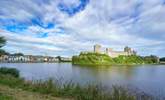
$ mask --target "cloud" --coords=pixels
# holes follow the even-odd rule
[[[41,11],[39,8],[39,6],[38,6],[31,1],[33,0],[11,0],[13,1],[7,0],[2,0],[0,5],[1,7],[0,12],[2,13],[0,17],[2,19],[14,19],[18,21],[30,21],[28,20],[34,16],[34,13],[38,12],[42,12]]]
[[[24,37],[18,34],[13,34],[12,32],[2,31],[1,29],[0,34],[0,35],[6,37],[7,41],[8,39],[7,46],[5,48],[9,47],[9,48],[13,47],[14,49],[17,48],[15,51],[16,52],[20,51],[21,53],[21,50],[26,51],[30,50],[31,51],[32,49],[35,54],[39,54],[41,55],[46,53],[50,55],[58,55],[56,54],[64,55],[59,53],[61,52],[63,53],[68,52],[73,52],[70,54],[66,54],[68,55],[72,55],[73,53],[77,53],[82,50],[84,50],[84,48],[87,48],[93,45],[85,41],[81,46],[81,42],[75,40],[73,36],[72,38],[70,35],[65,34],[53,35],[49,37],[43,39],[43,38],[34,37],[30,36],[24,36]],[[30,54],[28,51],[27,54]],[[9,51],[11,51],[10,49]],[[13,50],[12,52],[14,52]],[[25,49],[22,49],[23,48]]]
[[[11,1],[7,0],[5,1],[0,1],[0,23],[0,28],[4,31],[0,31],[0,35],[4,36],[8,39],[9,43],[5,48],[8,49],[11,45],[16,53],[15,48],[19,49],[19,45],[20,46],[29,53],[35,54],[37,50],[42,50],[41,55],[44,51],[46,52],[50,51],[50,56],[51,54],[58,55],[70,55],[77,54],[81,51],[92,50],[92,45],[98,43],[103,45],[103,47],[112,47],[118,50],[120,50],[126,45],[130,46],[137,50],[138,50],[139,54],[147,55],[151,53],[161,56],[165,56],[161,52],[165,49],[163,45],[165,44],[164,26],[165,24],[165,6],[163,0],[101,0],[103,1],[95,0],[71,0],[63,0],[59,1],[55,0],[47,0],[49,1],[41,0],[15,0]],[[15,31],[5,28],[10,25],[14,25],[18,26],[19,23],[28,27],[23,30],[19,29],[16,27]],[[60,4],[64,8],[58,8]],[[51,23],[52,27],[48,28],[48,27]],[[33,47],[33,51],[29,50]],[[11,4],[13,6],[6,6]],[[150,52],[144,51],[149,50]],[[46,34],[46,36],[42,35]]]

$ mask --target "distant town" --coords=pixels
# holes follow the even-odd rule
[[[59,56],[55,57],[47,56],[40,56],[28,55],[24,55],[21,53],[17,53],[15,54],[1,55],[0,58],[0,62],[7,63],[35,63],[46,62],[50,63],[59,62],[71,62],[72,59],[68,57],[63,57]]]
[[[45,62],[49,63],[66,62],[72,62],[72,57],[64,57],[58,56],[54,57],[50,56],[34,55],[25,55],[22,53],[17,53],[13,54],[7,53],[2,54],[4,55],[0,55],[0,63],[43,63]],[[81,54],[96,53],[101,54],[105,54],[111,57],[111,58],[115,58],[121,56],[128,56],[137,55],[137,52],[131,48],[127,46],[123,48],[123,51],[116,51],[112,49],[114,48],[107,48],[107,46],[104,50],[101,45],[97,44],[93,46],[93,51],[85,51],[81,52]],[[149,59],[153,58],[157,60],[157,62],[164,63],[164,58],[158,59],[160,58],[153,55],[150,56],[147,56],[142,58]]]

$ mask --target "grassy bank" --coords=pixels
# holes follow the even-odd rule
[[[73,64],[84,65],[108,65],[115,64],[115,63],[112,58],[111,59],[108,55],[95,53],[89,53],[87,54],[81,54],[78,56],[73,56],[72,58],[72,62]]]
[[[9,96],[5,94],[0,93],[0,100],[14,100],[12,96]]]
[[[0,100],[73,100],[71,99],[63,98],[59,97],[55,97],[50,95],[43,94],[35,92],[27,91],[20,88],[12,88],[8,86],[4,85],[1,85],[0,83]]]
[[[110,89],[105,88],[100,85],[95,85],[89,84],[85,86],[80,86],[79,84],[75,84],[71,82],[69,82],[62,84],[58,81],[52,80],[53,79],[49,79],[46,81],[26,81],[23,79],[18,77],[14,77],[10,74],[4,74],[0,73],[0,85],[4,85],[9,87],[13,89],[20,89],[25,91],[29,91],[33,93],[39,93],[44,95],[48,95],[54,97],[60,97],[72,99],[77,100],[151,100],[151,97],[143,94],[138,94],[130,92],[126,89],[122,87],[114,86]],[[8,98],[3,95],[0,97],[6,98]]]
[[[128,56],[120,56],[115,58],[111,58],[111,57],[105,54],[93,53],[80,53],[80,55],[78,56],[73,56],[72,59],[72,63],[76,65],[88,65],[92,66],[105,65],[103,66],[110,65],[132,65],[147,64],[152,64],[157,63],[157,61],[156,56],[154,59],[154,56],[141,57],[139,56],[134,55]]]
[[[23,79],[17,78],[7,75],[0,75],[0,84],[7,86],[14,89],[21,89],[25,91],[29,91],[33,93],[38,93],[55,97],[59,97],[72,99],[77,100],[140,100],[138,99],[145,100],[151,100],[151,97],[143,94],[143,95],[138,94],[129,92],[128,90],[122,87],[115,86],[108,90],[105,88],[99,85],[87,85],[84,87],[79,86],[81,85],[71,83],[59,84],[56,80],[56,82],[50,79],[46,81],[24,81]]]

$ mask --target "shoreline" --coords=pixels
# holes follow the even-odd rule
[[[44,63],[42,64],[47,63],[73,63],[71,62],[0,62],[0,64],[3,63],[28,63],[26,64],[31,63]]]
[[[86,66],[130,66],[143,65],[165,65],[165,63],[161,63],[149,64],[74,64],[71,62],[0,62],[0,64],[5,64],[3,63],[10,64],[14,63],[17,64],[15,63],[22,64],[40,64],[38,63],[43,64],[52,64],[55,63],[53,64],[67,63],[71,63],[73,65]]]
[[[135,100],[138,98],[142,98],[140,99],[148,98],[145,100],[150,100],[150,99],[155,97],[146,93],[145,95],[141,92],[137,94],[135,93],[137,92],[132,93],[128,88],[115,85],[113,85],[113,87],[109,89],[107,88],[105,89],[101,84],[99,85],[88,84],[84,87],[83,87],[78,84],[71,83],[59,84],[55,84],[58,83],[58,80],[55,80],[49,79],[45,81],[40,80],[38,81],[26,81],[23,79],[19,77],[17,78],[10,75],[4,75],[0,74],[0,79],[1,77],[0,83],[0,90],[2,90],[1,88],[3,87],[7,87],[7,89],[5,88],[6,93],[4,93],[8,96],[9,93],[10,95],[10,90],[14,90],[15,91],[19,90],[19,93],[13,94],[12,97],[17,97],[18,94],[22,94],[25,91],[28,98],[29,95],[27,93],[29,93],[32,95],[40,94],[40,97],[47,96],[54,98],[59,98],[59,100],[115,100],[120,97],[123,100]],[[19,97],[18,100],[19,100],[25,99],[26,97],[22,96],[22,98],[20,99]],[[89,98],[90,96],[90,99]]]
[[[154,64],[73,64],[72,62],[72,65],[87,66],[131,66],[144,65],[165,65],[160,63]]]

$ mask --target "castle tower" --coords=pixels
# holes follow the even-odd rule
[[[129,52],[129,48],[130,49],[127,45],[124,49],[124,52]]]
[[[109,55],[111,52],[112,54],[113,49],[111,48],[106,48],[106,49],[105,53]]]
[[[101,45],[96,44],[95,46],[94,44],[94,52],[96,53],[100,53],[101,51]]]
[[[132,52],[133,55],[137,55],[137,53],[134,49]]]
[[[127,46],[124,48],[124,52],[127,52],[128,55],[136,55],[138,53],[136,51],[131,49],[131,48]]]
[[[107,47],[105,53],[108,54],[109,54],[109,51]]]
[[[124,53],[125,51],[128,55],[132,55],[132,51],[130,47],[126,46],[124,49]]]

